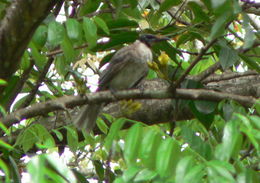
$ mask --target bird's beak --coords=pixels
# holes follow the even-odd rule
[[[171,39],[167,37],[157,36],[155,42],[167,41]]]

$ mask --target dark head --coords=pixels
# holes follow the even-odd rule
[[[158,42],[168,40],[170,39],[166,37],[161,37],[150,34],[143,34],[145,35],[141,35],[139,39],[140,41],[144,43],[148,46],[151,47],[152,44]]]

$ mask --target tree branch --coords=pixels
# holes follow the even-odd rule
[[[0,33],[0,66],[1,64],[0,73],[0,78],[5,79],[9,78],[16,70],[18,65],[19,65],[20,59],[24,52],[34,32],[39,25],[49,13],[50,11],[55,5],[59,1],[55,0],[46,0],[42,1],[36,0],[14,0],[7,11],[6,9],[7,13],[1,22]]]
[[[213,39],[215,40],[210,41],[206,46],[202,48],[199,54],[195,59],[185,71],[176,82],[174,86],[174,88],[177,88],[186,77],[196,64],[200,61],[203,56],[207,51],[217,40],[218,39]]]
[[[236,95],[228,93],[212,91],[213,90],[197,89],[178,89],[174,92],[169,91],[167,87],[166,89],[154,90],[156,91],[138,89],[130,90],[119,91],[116,93],[116,97],[109,91],[103,91],[95,93],[90,93],[83,97],[79,96],[66,96],[53,100],[41,103],[35,104],[30,107],[24,108],[17,111],[8,115],[3,118],[0,118],[0,121],[4,123],[8,127],[15,123],[20,121],[26,119],[41,115],[45,115],[50,112],[58,110],[64,110],[68,108],[72,108],[76,106],[87,104],[95,103],[108,102],[114,102],[119,100],[128,99],[186,99],[197,100],[220,101],[225,99],[234,100],[238,102],[247,107],[250,107],[255,104],[256,100],[254,97],[248,96],[244,96]]]

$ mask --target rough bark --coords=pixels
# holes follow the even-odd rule
[[[54,7],[58,0],[15,0],[10,6],[7,10],[5,16],[1,22],[0,31],[0,78],[4,79],[8,79],[16,70],[20,62],[22,56],[33,34],[36,29],[40,24],[48,15],[53,7]]]

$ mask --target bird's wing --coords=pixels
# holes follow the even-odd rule
[[[107,89],[107,86],[106,86],[111,80],[123,67],[127,67],[127,66],[133,59],[137,58],[137,56],[134,52],[133,47],[133,45],[130,45],[119,50],[112,58],[110,62],[108,67],[102,73],[99,80],[99,90]],[[114,69],[111,69],[112,68]]]

